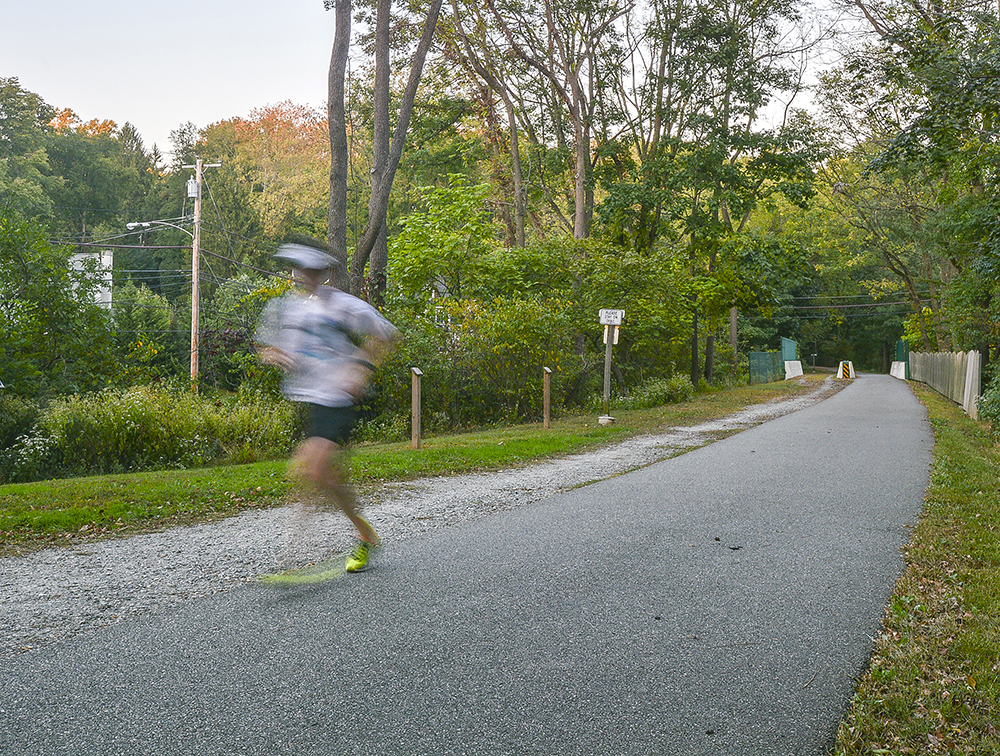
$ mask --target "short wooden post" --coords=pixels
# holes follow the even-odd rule
[[[411,367],[412,379],[411,420],[411,448],[416,449],[420,449],[421,427],[421,384],[422,372],[416,367]]]
[[[549,367],[543,367],[543,429],[549,429],[550,425],[550,379],[552,371]]]

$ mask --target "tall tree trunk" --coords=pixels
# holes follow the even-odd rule
[[[711,384],[714,378],[715,339],[716,325],[712,322],[714,318],[710,320],[706,336],[705,360],[704,373],[705,379],[708,384]]]
[[[524,190],[523,173],[521,164],[517,122],[513,105],[509,97],[503,93],[510,131],[510,144],[512,163],[512,174],[514,194],[514,209],[515,243],[517,247],[525,247],[525,239],[526,198]]]
[[[692,316],[691,359],[690,377],[693,386],[698,387],[700,378],[699,359],[699,336],[698,331],[699,327],[698,314],[698,296],[695,292],[690,295]],[[693,232],[689,244],[690,272],[693,280],[696,274],[696,238]]]
[[[464,47],[463,62],[484,80],[492,90],[497,92],[504,102],[510,136],[511,169],[513,188],[513,210],[514,244],[518,247],[524,247],[525,243],[526,200],[521,159],[517,116],[509,89],[501,75],[476,54],[472,43],[465,30],[457,0],[452,0],[453,22]],[[482,15],[477,15],[472,25],[483,25]]]
[[[575,142],[574,148],[576,153],[575,166],[575,180],[574,239],[586,239],[588,234],[587,221],[587,206],[586,183],[589,161],[589,137],[582,118],[578,111],[573,111]]]
[[[734,305],[730,311],[729,336],[732,357],[733,377],[735,378],[739,366],[738,351],[738,308]]]
[[[698,387],[700,376],[699,359],[699,326],[697,308],[697,295],[692,295],[692,326],[691,349],[691,364],[690,377],[693,386]]]
[[[364,292],[364,271],[385,222],[389,196],[396,171],[400,160],[425,59],[433,37],[443,0],[432,0],[412,63],[409,77],[400,106],[398,119],[391,143],[386,166],[383,175],[373,174],[373,189],[369,207],[368,224],[352,255],[350,270],[351,292],[361,297]],[[387,5],[390,0],[379,0]]]
[[[373,206],[378,182],[384,179],[388,163],[390,131],[389,119],[390,57],[390,1],[378,2],[375,35],[375,77],[373,103],[373,165],[371,177],[371,193],[369,203],[369,218],[373,218],[378,208]],[[382,222],[369,258],[366,292],[368,300],[376,305],[381,305],[384,299],[388,260],[386,220],[383,213]]]
[[[345,108],[345,78],[349,50],[351,15],[351,0],[337,0],[335,36],[328,75],[328,120],[331,161],[329,184],[328,242],[330,254],[340,263],[340,269],[335,272],[333,282],[338,288],[347,288],[347,193],[348,155]]]

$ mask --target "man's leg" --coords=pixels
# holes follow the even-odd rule
[[[373,527],[358,512],[354,489],[347,480],[343,464],[343,451],[339,445],[325,438],[319,437],[310,437],[300,446],[292,460],[294,474],[309,482],[347,516],[355,527],[361,540],[372,545],[378,544],[379,538]]]

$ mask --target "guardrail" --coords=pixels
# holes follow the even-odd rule
[[[911,379],[926,384],[944,396],[961,405],[967,414],[974,419],[978,419],[977,403],[981,390],[981,357],[978,351],[952,353],[948,352],[928,353],[909,352],[909,371]]]

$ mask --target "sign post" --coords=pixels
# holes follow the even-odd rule
[[[599,418],[599,423],[603,425],[611,424],[614,420],[610,415],[610,392],[611,360],[613,344],[617,343],[619,330],[625,314],[624,310],[600,309],[599,314],[600,323],[605,326],[604,339],[606,346],[605,354],[604,385],[604,415]]]

